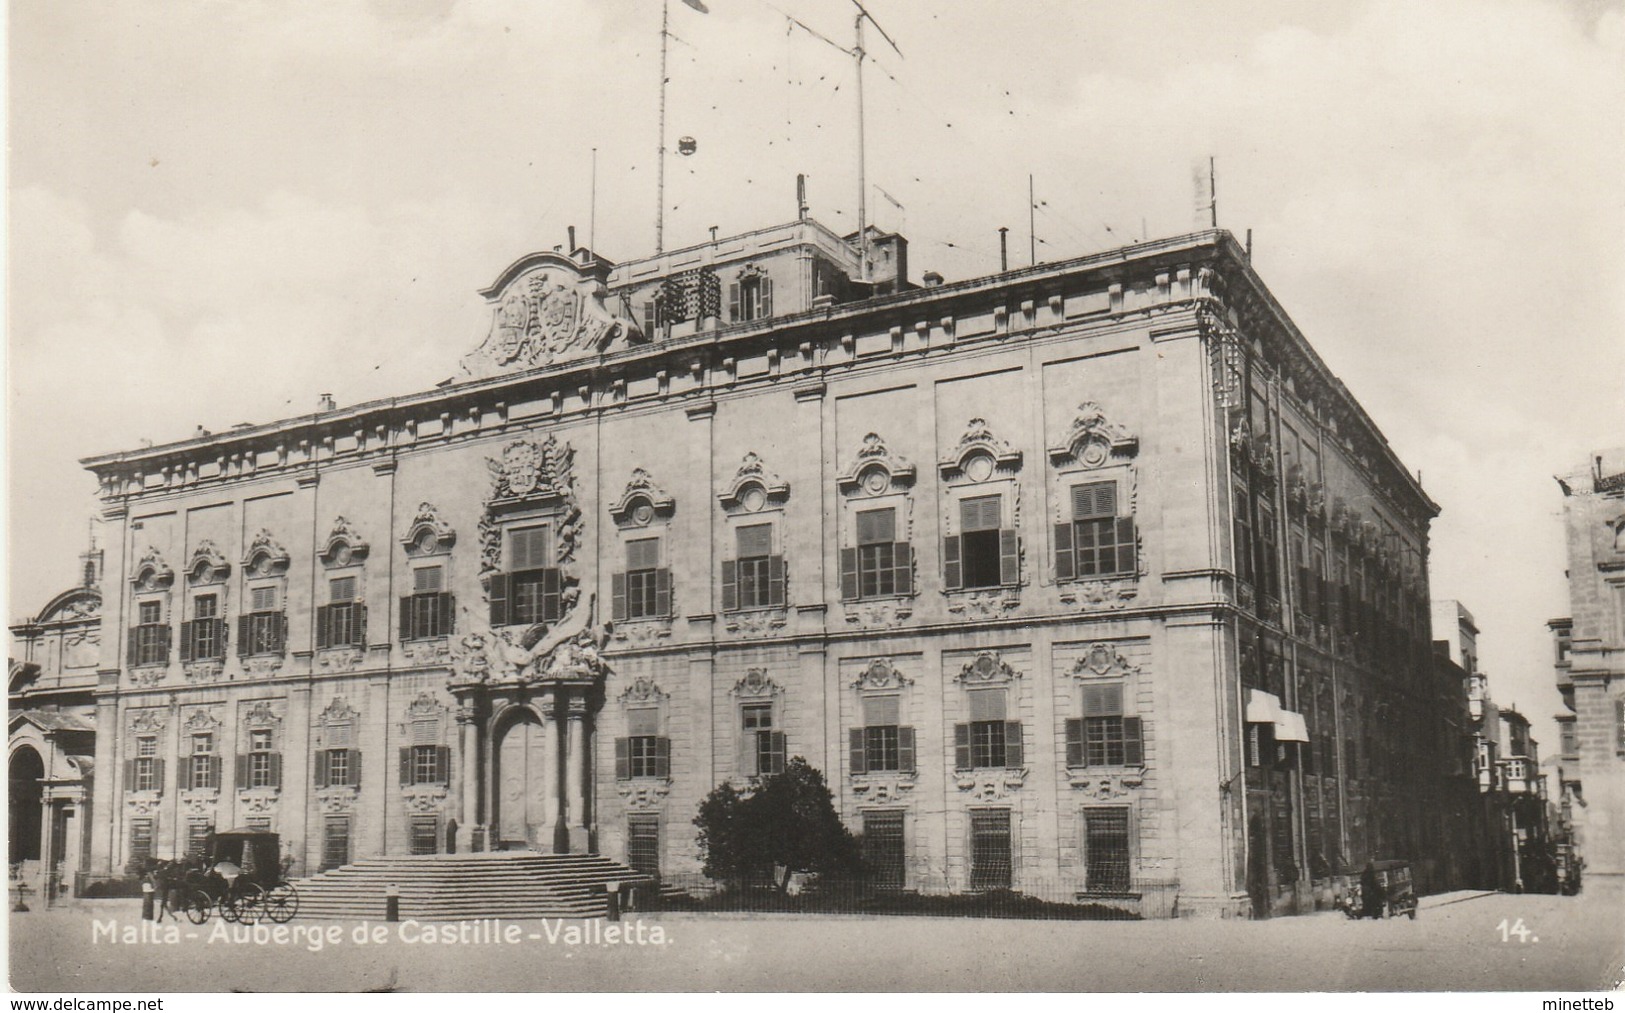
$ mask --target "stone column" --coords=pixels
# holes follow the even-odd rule
[[[586,699],[580,695],[574,695],[568,700],[566,750],[566,793],[568,812],[569,852],[583,853],[589,850],[589,836],[586,814],[587,795],[586,776]]]
[[[543,825],[545,829],[546,839],[540,842],[542,851],[559,851],[558,839],[562,830],[560,822],[560,808],[557,725],[559,700],[554,692],[550,691],[543,694],[539,702],[541,717],[540,733],[542,738],[541,746],[543,761],[542,779],[543,789]]]
[[[473,837],[478,818],[479,768],[479,731],[473,703],[464,703],[457,708],[456,717],[460,734],[461,804],[456,846],[459,852],[473,851]]]

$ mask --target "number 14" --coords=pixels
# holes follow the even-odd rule
[[[1509,942],[1514,935],[1520,943],[1528,943],[1531,939],[1531,931],[1520,916],[1509,925],[1507,919],[1502,919],[1497,927],[1502,937],[1502,942]]]

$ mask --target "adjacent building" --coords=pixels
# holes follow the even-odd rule
[[[110,536],[94,697],[95,784],[88,861],[95,876],[198,846],[211,827],[260,826],[279,831],[299,874],[374,855],[512,848],[600,852],[673,880],[698,878],[693,813],[713,785],[768,775],[798,754],[822,769],[881,886],[931,892],[1008,888],[1127,904],[1151,915],[1263,915],[1310,910],[1369,859],[1407,857],[1436,870],[1460,830],[1447,815],[1461,697],[1433,664],[1427,578],[1428,524],[1438,509],[1275,300],[1231,234],[1211,230],[951,284],[910,282],[907,241],[892,234],[838,235],[806,218],[621,265],[574,245],[517,259],[485,291],[492,325],[453,380],[428,391],[91,458]]]
[[[1589,461],[1557,481],[1562,491],[1571,615],[1548,623],[1554,638],[1556,679],[1565,710],[1557,715],[1561,738],[1563,800],[1569,804],[1580,863],[1587,878],[1625,876],[1625,447],[1593,454]]]

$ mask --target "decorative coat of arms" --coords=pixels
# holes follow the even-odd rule
[[[568,258],[557,254],[536,254],[509,269],[496,286],[481,293],[495,303],[491,329],[483,343],[462,360],[462,370],[468,378],[482,378],[543,366],[573,357],[603,352],[616,340],[631,342],[643,339],[640,329],[632,320],[614,313],[605,305],[606,291],[602,281]]]

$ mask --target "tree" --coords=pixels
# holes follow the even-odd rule
[[[773,879],[777,890],[786,891],[793,872],[840,876],[857,874],[861,867],[858,844],[839,818],[823,774],[799,756],[791,759],[781,773],[766,776],[745,792],[724,781],[701,802],[696,823],[706,876],[736,884],[771,877],[776,869],[783,869],[782,878]]]

